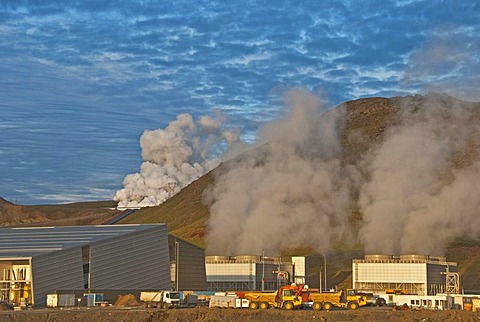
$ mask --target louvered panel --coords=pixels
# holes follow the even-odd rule
[[[182,240],[178,240],[180,249],[179,260],[178,285],[180,290],[205,290],[207,287],[206,281],[205,260],[204,250],[196,246]]]
[[[46,295],[60,289],[67,290],[83,289],[83,275],[81,249],[77,248],[54,252],[46,255],[36,257],[32,259],[32,275],[33,281],[34,303],[36,307],[46,305]]]

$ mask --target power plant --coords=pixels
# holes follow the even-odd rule
[[[388,255],[365,255],[364,259],[354,259],[352,265],[352,271],[353,287],[357,290],[376,293],[390,291],[398,293],[423,295],[450,294],[458,294],[460,289],[459,284],[459,277],[457,271],[457,263],[451,262],[447,262],[445,257],[437,257],[426,255],[402,255],[398,256]]]
[[[276,307],[293,309],[302,306],[297,297],[303,297],[315,304],[316,310],[333,306],[354,309],[367,303],[367,298],[381,299],[384,304],[437,309],[470,308],[480,295],[461,294],[460,276],[455,262],[450,262],[444,257],[416,254],[391,255],[367,254],[364,258],[352,260],[352,289],[348,290],[347,302],[341,302],[341,290],[322,288],[322,281],[326,287],[326,276],[321,273],[326,271],[327,265],[325,253],[315,266],[310,264],[310,256],[268,256],[263,255],[205,256],[203,249],[168,234],[166,225],[162,224],[145,225],[114,225],[63,227],[0,228],[0,300],[14,303],[17,307],[46,307],[52,297],[58,306],[75,306],[75,299],[93,298],[93,303],[111,303],[119,294],[126,293],[138,295],[144,291],[161,291],[165,294],[201,294],[205,296],[215,296],[217,306],[228,302],[229,296],[240,297],[241,307],[260,308]],[[282,296],[281,305],[273,300],[280,290],[288,295]],[[311,280],[320,281],[320,288],[307,288]],[[326,294],[317,296],[315,292]]]
[[[286,285],[295,282],[299,284],[305,284],[305,280],[307,272],[305,257],[291,257],[289,261],[282,261],[281,257],[270,256],[245,255],[241,256],[206,256],[205,260],[208,291],[253,290],[273,290],[282,285]]]

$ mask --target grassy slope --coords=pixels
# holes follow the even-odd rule
[[[208,173],[181,190],[178,194],[168,200],[160,206],[147,208],[142,208],[119,222],[119,224],[140,223],[166,223],[170,233],[175,235],[192,243],[202,247],[204,246],[204,238],[206,231],[206,225],[208,218],[209,211],[208,207],[203,204],[202,200],[203,192],[207,187],[213,183],[213,178],[212,173]]]

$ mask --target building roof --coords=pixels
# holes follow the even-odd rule
[[[45,227],[0,228],[0,259],[33,257],[51,252],[74,247],[79,247],[103,240],[165,225],[166,224],[133,224],[129,225],[108,225],[86,226],[69,226]]]

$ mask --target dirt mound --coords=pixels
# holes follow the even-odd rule
[[[0,311],[11,310],[13,310],[13,306],[10,304],[3,301],[0,301]]]
[[[140,303],[136,298],[134,295],[130,294],[126,295],[119,295],[115,303],[114,302],[114,306],[139,306],[140,304]]]

